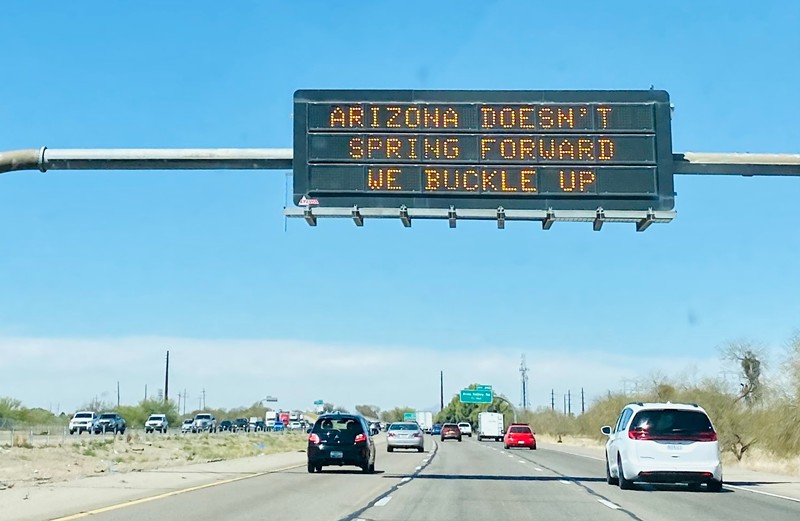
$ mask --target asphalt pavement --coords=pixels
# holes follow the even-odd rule
[[[166,471],[104,477],[59,487],[63,495],[42,495],[32,503],[0,495],[3,520],[70,520],[85,517],[103,521],[162,520],[168,517],[201,521],[234,518],[245,521],[275,518],[304,520],[445,521],[544,519],[548,521],[572,520],[616,520],[673,521],[680,519],[730,521],[761,519],[772,521],[795,521],[800,518],[800,479],[735,481],[736,476],[725,475],[729,483],[721,493],[689,491],[685,486],[642,485],[627,492],[605,483],[604,463],[592,452],[558,446],[542,447],[538,450],[503,449],[501,443],[471,440],[442,442],[428,437],[426,452],[386,452],[383,434],[377,438],[379,450],[374,474],[365,474],[355,467],[327,468],[321,473],[307,474],[304,456],[302,452],[199,465]],[[25,509],[37,501],[51,506]],[[117,482],[111,479],[126,479],[128,488]]]

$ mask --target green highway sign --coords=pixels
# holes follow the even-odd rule
[[[416,413],[412,412],[405,412],[404,415],[403,420],[406,421],[415,421],[416,419]]]
[[[486,391],[486,390],[490,391],[492,390],[492,386],[490,385],[477,385],[475,389],[478,390],[482,390]]]
[[[315,406],[316,405],[323,405],[324,403],[324,401],[322,400],[317,400],[313,402]]]
[[[485,403],[487,404],[492,402],[493,397],[493,393],[491,389],[478,389],[474,390],[470,389],[464,389],[460,391],[460,401],[463,403],[474,403],[478,404]]]

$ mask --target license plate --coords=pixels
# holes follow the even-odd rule
[[[681,451],[683,450],[683,446],[678,444],[668,444],[667,447],[668,450],[673,451]]]
[[[339,451],[331,451],[330,453],[330,457],[335,459],[339,459],[343,458],[343,452]]]
[[[519,441],[517,443],[520,445],[522,445],[526,442],[522,441]]]

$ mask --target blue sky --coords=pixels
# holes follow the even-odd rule
[[[676,221],[637,234],[631,225],[608,225],[598,234],[587,224],[557,224],[547,233],[534,223],[511,223],[501,232],[491,223],[415,222],[410,230],[395,222],[322,221],[317,228],[283,218],[287,178],[286,172],[53,172],[13,172],[0,177],[0,393],[37,407],[56,401],[67,411],[123,383],[123,401],[136,402],[145,383],[158,388],[163,351],[173,345],[175,386],[197,396],[204,385],[215,407],[247,404],[279,387],[288,406],[303,407],[317,397],[348,405],[364,402],[425,407],[438,403],[438,373],[445,370],[448,393],[479,380],[518,400],[517,367],[521,353],[529,356],[534,406],[548,402],[551,387],[558,393],[585,387],[592,396],[656,370],[719,373],[716,347],[734,339],[752,339],[776,351],[800,324],[800,179],[677,176]],[[5,73],[0,84],[0,151],[24,148],[181,147],[292,147],[292,95],[296,89],[645,89],[651,86],[669,91],[674,108],[673,151],[800,153],[800,6],[795,2],[632,2],[555,4],[540,2],[235,2],[196,2],[186,3],[139,2],[123,7],[100,2],[7,5],[0,39]],[[420,380],[411,394],[395,394],[400,373]],[[350,359],[332,379],[324,357]],[[238,389],[214,381],[237,377],[237,373],[250,375]],[[374,381],[367,390],[355,384],[367,369]]]

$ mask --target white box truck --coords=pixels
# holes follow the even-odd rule
[[[433,426],[433,416],[432,412],[426,411],[416,411],[416,421],[420,427],[422,431],[426,433],[430,433]]]
[[[504,419],[503,414],[494,412],[481,412],[478,416],[478,441],[482,441],[485,439],[493,439],[497,441],[502,441],[504,434]]]

